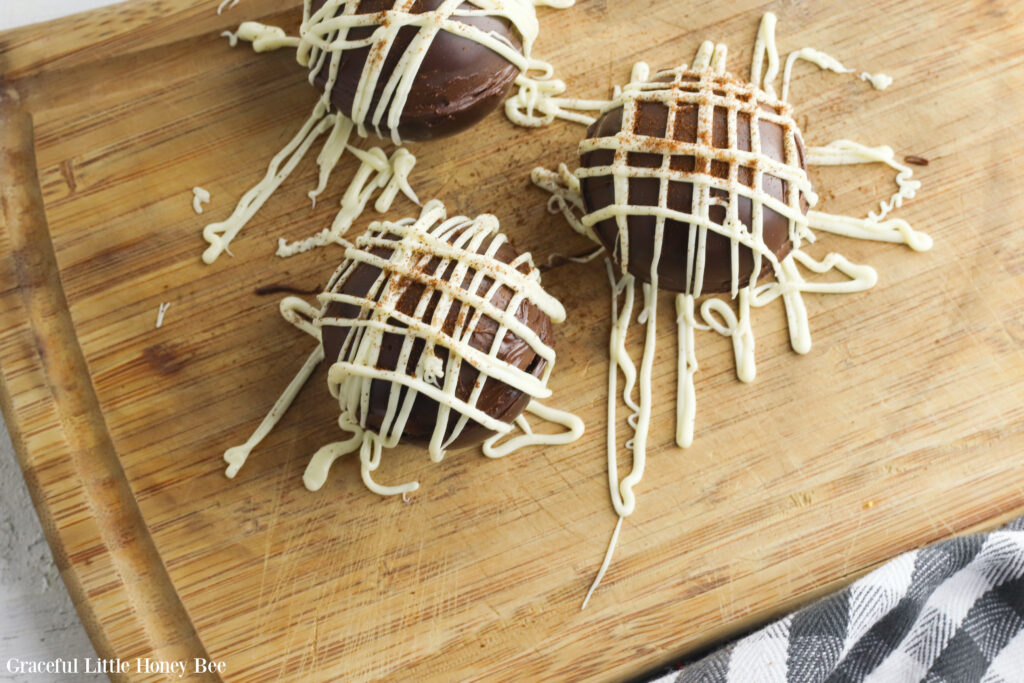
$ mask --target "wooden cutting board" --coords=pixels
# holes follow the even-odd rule
[[[688,60],[705,37],[730,44],[730,69],[745,77],[761,12],[777,10],[782,50],[816,45],[856,67],[893,74],[897,84],[880,94],[858,81],[801,68],[791,95],[810,145],[846,137],[928,158],[921,195],[898,213],[936,239],[931,253],[822,235],[816,254],[835,249],[881,273],[874,291],[850,296],[808,297],[815,348],[803,358],[790,351],[780,306],[755,312],[759,379],[751,386],[736,381],[727,340],[700,335],[697,439],[686,452],[673,447],[675,343],[667,297],[659,342],[652,446],[636,513],[626,522],[614,564],[587,611],[578,610],[616,521],[607,494],[604,449],[608,291],[601,263],[562,265],[545,274],[545,284],[571,311],[559,333],[553,403],[583,416],[589,432],[572,446],[525,451],[499,462],[459,451],[437,466],[411,447],[388,454],[378,479],[422,483],[410,502],[378,498],[363,488],[354,459],[339,461],[323,491],[311,495],[299,483],[308,455],[338,435],[322,369],[235,481],[224,479],[221,452],[245,439],[309,352],[309,340],[279,319],[276,297],[255,297],[253,288],[275,282],[322,286],[342,254],[330,248],[283,261],[272,256],[277,237],[310,235],[329,219],[354,166],[348,158],[314,211],[305,196],[316,180],[309,158],[213,267],[200,264],[203,222],[224,217],[306,118],[315,96],[289,54],[229,50],[219,31],[254,17],[294,27],[297,1],[247,0],[218,17],[215,0],[138,1],[0,35],[0,69],[4,82],[4,220],[0,238],[0,349],[4,414],[56,559],[99,652],[104,656],[223,659],[228,680],[450,679],[611,679],[635,675],[753,626],[846,583],[899,551],[1002,522],[1024,511],[1024,240],[1023,232],[1024,14],[1014,0],[726,3],[709,0],[585,0],[565,11],[542,9],[539,49],[580,97],[605,97],[641,57],[659,68]],[[582,128],[568,123],[526,132],[496,114],[458,139],[418,145],[413,182],[423,198],[442,197],[456,213],[496,212],[508,234],[542,263],[553,253],[576,253],[587,245],[545,209],[546,196],[527,182],[530,168],[573,161]],[[812,171],[826,211],[863,213],[893,190],[888,172],[863,167]],[[46,224],[16,211],[37,199],[31,177],[19,174],[33,147],[18,124],[20,108],[31,113]],[[214,198],[201,218],[190,208],[192,185],[206,186]],[[401,199],[389,217],[413,215],[417,208]],[[171,303],[162,329],[153,326],[161,302]]]

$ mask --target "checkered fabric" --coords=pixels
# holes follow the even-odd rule
[[[896,682],[1007,683],[1024,681],[1024,517],[996,532],[955,539],[898,557],[841,592],[794,613],[700,660],[657,678],[655,683],[727,683]]]

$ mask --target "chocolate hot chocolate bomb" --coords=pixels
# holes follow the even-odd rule
[[[503,57],[479,42],[440,29],[433,38],[419,67],[401,115],[398,133],[402,140],[426,140],[458,133],[472,126],[497,107],[505,98],[521,71]],[[331,102],[336,109],[351,118],[355,94],[372,49],[368,46],[343,50],[337,76],[331,92]],[[370,109],[375,112],[386,84],[420,28],[415,26],[402,27],[379,65],[370,65],[380,70]],[[507,19],[492,16],[451,17],[462,23],[501,37],[521,53],[523,39]],[[404,4],[397,0],[359,0],[355,14],[371,14],[387,11]],[[435,10],[442,4],[442,0],[416,0],[402,10],[412,15]],[[367,39],[378,26],[351,28],[347,36],[351,40]],[[328,81],[329,59],[315,77],[315,82],[322,90]],[[390,136],[386,114],[381,120],[379,133],[384,137]],[[462,2],[458,10],[477,10],[475,6]],[[325,0],[314,0],[312,7],[314,11],[323,6]],[[372,123],[367,119],[367,125],[372,131]]]
[[[696,282],[687,283],[687,255],[689,247],[691,224],[668,219],[665,224],[661,254],[657,269],[660,288],[680,292],[694,291]],[[642,281],[649,282],[654,248],[655,217],[630,214],[627,219],[629,246],[627,271]],[[708,229],[706,238],[704,279],[701,290],[706,293],[730,291],[733,279],[730,238]],[[728,110],[721,106],[714,107],[710,145],[722,153],[711,152],[709,165],[702,172],[717,178],[727,179],[731,165],[720,158],[728,156]],[[763,242],[779,259],[785,257],[791,249],[788,218],[764,205],[762,214]],[[670,108],[658,101],[639,102],[633,132],[637,135],[665,139]],[[612,175],[581,178],[582,196],[587,212],[592,213],[617,203]],[[761,120],[758,126],[761,155],[786,164],[785,129],[774,122]],[[657,206],[659,202],[660,178],[635,176],[628,179],[628,205],[635,207]],[[698,104],[686,103],[676,105],[673,140],[693,144],[698,138]],[[668,187],[666,208],[689,214],[693,205],[694,182],[671,180]],[[616,136],[623,128],[623,107],[619,106],[604,113],[588,130],[588,139]],[[620,260],[616,248],[619,232],[616,218],[609,218],[596,223],[592,229],[606,248]],[[655,169],[662,166],[664,156],[660,153],[628,152],[627,166],[636,169]],[[613,149],[599,149],[581,154],[581,164],[585,169],[611,165],[616,154]],[[763,193],[786,204],[788,189],[786,181],[765,173],[762,185]],[[751,152],[750,116],[738,111],[735,149]],[[727,202],[730,195],[724,190],[712,187],[709,219],[722,226],[726,218],[726,207],[714,201]],[[755,267],[751,249],[740,244],[737,276],[741,288],[748,282]],[[699,173],[698,160],[691,154],[672,155],[670,169],[685,173]],[[666,89],[696,90],[699,74],[683,75],[679,84],[673,86],[671,74],[655,80],[666,83]],[[738,218],[748,231],[752,228],[752,200],[741,195],[738,199]],[[738,170],[738,181],[750,188],[753,184],[753,168],[741,165]],[[805,169],[804,148],[799,131],[793,129],[800,168]],[[725,86],[738,83],[731,75],[714,75],[715,81]],[[764,98],[758,103],[762,111],[777,113],[776,107]],[[762,263],[760,277],[773,270]],[[801,196],[800,208],[805,214],[808,206]]]
[[[403,495],[418,489],[418,482],[384,486],[373,479],[383,452],[404,443],[422,444],[433,461],[440,462],[448,450],[480,443],[486,456],[497,459],[528,446],[571,443],[582,435],[585,427],[579,417],[540,403],[553,393],[547,385],[555,362],[552,325],[565,320],[565,308],[542,287],[540,273],[529,255],[510,246],[494,215],[449,217],[440,200],[426,201],[418,219],[373,223],[364,234],[347,244],[345,258],[319,296],[319,308],[295,296],[281,301],[282,317],[317,340],[316,348],[246,443],[225,450],[228,477],[233,477],[283,415],[320,362],[328,365],[327,388],[339,406],[338,425],[346,438],[321,446],[311,458],[302,480],[311,491],[320,489],[334,461],[349,453],[358,453],[362,481],[369,489],[381,495]],[[564,431],[532,430],[531,418],[562,427]]]
[[[510,423],[523,412],[531,397],[525,392],[493,378],[486,378],[475,406],[492,418]],[[541,378],[548,363],[532,346],[511,332],[505,331],[496,355],[496,359]],[[402,442],[425,444],[429,442],[438,420],[439,403],[421,393],[416,398],[402,434]],[[337,290],[339,294],[375,301],[379,300],[383,287],[370,294],[381,273],[380,268],[360,262]],[[399,401],[404,401],[408,388],[398,388],[385,380],[374,380],[371,384],[366,428],[379,433],[382,429],[392,390],[400,390]],[[399,312],[428,322],[433,317],[441,296],[437,290],[433,293],[426,308],[417,317],[416,310],[425,292],[425,285],[404,279],[400,285],[403,289],[394,309]],[[537,335],[543,345],[552,346],[554,334],[551,318],[531,302],[522,301],[514,316]],[[330,364],[338,360],[344,343],[352,328],[325,322],[321,329],[326,361]],[[406,335],[389,333],[383,335],[381,349],[376,362],[377,370],[396,370]],[[490,352],[499,328],[498,322],[483,314],[469,339],[470,346],[484,353]],[[477,445],[495,433],[471,420],[447,448],[454,449]],[[468,401],[480,377],[480,371],[467,362],[462,362],[454,396],[461,401]],[[451,335],[473,317],[474,310],[455,301],[446,315],[441,328],[444,334]],[[324,318],[358,319],[362,310],[359,305],[335,301],[327,307]],[[421,361],[425,346],[424,339],[417,339],[403,371],[411,377]],[[489,300],[498,310],[506,310],[514,293],[510,288],[501,285]],[[505,241],[492,256],[497,261],[509,265],[519,256],[519,252]],[[483,297],[492,288],[494,279],[484,276],[475,293]],[[379,258],[390,259],[393,249],[377,247],[370,251]],[[435,353],[442,364],[447,365],[448,350],[436,346]],[[469,290],[474,273],[471,269],[460,284],[461,289]],[[495,238],[485,238],[476,251],[485,254]],[[439,277],[448,282],[456,266],[453,261]],[[441,261],[435,257],[424,268],[425,272],[434,273]],[[452,436],[456,421],[451,419],[445,437],[446,441]],[[517,269],[525,274],[529,272],[528,264],[523,264]],[[395,234],[385,234],[385,239],[398,240]],[[454,233],[449,240],[454,242],[461,233]]]

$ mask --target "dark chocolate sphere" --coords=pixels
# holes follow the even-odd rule
[[[477,408],[493,418],[510,423],[522,413],[531,398],[523,391],[492,378],[486,378],[476,404]],[[429,442],[437,423],[439,403],[420,393],[416,398],[402,436],[402,442],[425,444]],[[547,364],[526,341],[506,330],[496,357],[537,377],[541,377]],[[367,429],[380,433],[393,384],[387,381],[374,379],[371,384],[368,414],[364,423]],[[514,316],[538,335],[543,344],[550,346],[554,338],[552,322],[549,316],[528,300],[523,300]],[[360,262],[336,291],[365,299],[382,271],[378,267]],[[375,368],[382,370],[396,370],[405,335],[385,333]],[[350,327],[323,324],[322,337],[327,363],[336,363]],[[483,314],[469,341],[469,346],[489,354],[499,327],[498,322]],[[404,290],[395,306],[396,311],[412,316],[425,291],[424,284],[406,279],[400,282]],[[468,447],[479,444],[495,433],[471,419],[448,449]],[[479,371],[464,359],[457,379],[456,398],[467,401],[480,377]],[[455,300],[441,328],[448,335],[473,316],[475,310]],[[361,314],[359,305],[334,301],[328,305],[324,318],[355,319]],[[420,362],[425,345],[423,338],[415,339],[405,371],[411,376]],[[506,310],[514,293],[509,287],[500,286],[490,300],[499,310]],[[493,258],[508,265],[520,254],[507,241],[499,247]],[[435,290],[420,320],[431,320],[441,295]],[[482,296],[493,286],[493,279],[484,276],[476,293]],[[392,249],[377,246],[370,253],[385,259],[391,258]],[[453,434],[458,415],[453,408],[444,441]],[[447,369],[448,350],[439,345],[434,350]],[[470,268],[460,286],[467,290],[475,272]],[[426,265],[425,272],[434,272],[441,263],[435,258]],[[495,237],[485,238],[476,253],[484,253]],[[447,282],[456,265],[452,262],[440,277]],[[530,266],[523,263],[518,269],[526,274]],[[401,401],[406,397],[407,387],[401,387]],[[405,327],[395,319],[389,319],[389,324]],[[453,234],[449,241],[454,242],[461,231]],[[394,234],[386,234],[386,239],[399,239]]]
[[[453,134],[472,126],[497,107],[505,98],[520,72],[517,67],[489,48],[475,41],[441,30],[434,37],[418,70],[399,122],[398,133],[402,140],[426,140]],[[331,92],[332,105],[339,111],[351,117],[356,90],[371,50],[370,46],[343,51],[336,80]],[[420,29],[414,26],[407,26],[400,29],[383,62],[365,125],[373,132],[372,114],[376,109],[384,87],[402,56]],[[502,37],[521,52],[522,40],[517,30],[505,19],[487,16],[452,17],[452,19]],[[359,0],[356,14],[369,14],[390,10],[400,3],[395,0]],[[415,0],[407,11],[413,15],[435,10],[442,4],[442,0]],[[353,41],[371,36],[376,26],[352,28],[347,36]],[[329,58],[314,79],[319,88],[325,87],[329,72]],[[391,136],[386,112],[380,122],[380,134]],[[323,5],[323,0],[313,0],[314,11]],[[458,9],[479,9],[463,2]]]
[[[678,292],[696,291],[695,282],[687,283],[687,262],[691,225],[668,219],[665,224],[661,254],[657,269],[660,288]],[[628,215],[627,222],[629,245],[627,271],[642,281],[650,282],[656,219],[652,216]],[[707,230],[704,277],[701,290],[705,293],[730,292],[733,277],[730,239],[713,231]],[[789,238],[789,219],[765,205],[762,220],[764,244],[781,259],[793,248]],[[670,110],[663,103],[644,101],[639,104],[633,134],[665,138]],[[613,178],[609,175],[581,179],[582,198],[588,214],[616,204]],[[785,128],[774,122],[759,120],[761,154],[774,161],[785,162]],[[680,102],[676,110],[673,139],[687,143],[696,143],[698,135],[698,104]],[[660,179],[631,177],[628,182],[628,204],[632,206],[658,206]],[[674,180],[669,183],[666,206],[671,210],[691,213],[694,186],[692,182]],[[605,112],[588,130],[588,138],[612,137],[623,128],[623,110],[621,106]],[[711,145],[717,149],[728,150],[728,113],[726,107],[714,106]],[[601,220],[592,228],[605,247],[614,254],[619,231],[615,218]],[[738,111],[736,129],[736,149],[749,152],[751,148],[750,115]],[[741,288],[748,283],[754,268],[753,254],[747,246],[739,245],[738,282]],[[629,152],[627,162],[632,168],[659,168],[663,162],[662,153]],[[765,173],[763,187],[765,193],[785,204],[788,192],[787,181]],[[601,149],[581,154],[581,165],[586,168],[610,165],[614,158],[614,150]],[[699,171],[693,155],[672,155],[670,169],[686,173]],[[752,201],[742,195],[738,200],[738,218],[749,231],[752,224]],[[711,155],[710,165],[705,173],[724,180],[729,176],[730,164]],[[695,90],[700,74],[683,74],[682,86],[667,84],[665,89]],[[722,225],[726,218],[726,206],[711,205],[709,215],[712,222]],[[798,129],[793,124],[799,167],[806,170],[803,143]],[[781,105],[769,101],[762,92],[757,105],[766,112],[779,113]],[[752,168],[740,166],[737,180],[749,187],[753,186]],[[729,191],[711,188],[711,199],[729,200]],[[736,85],[737,81],[727,74],[714,77],[717,83]],[[769,264],[762,260],[760,273],[762,277],[771,271]],[[808,207],[801,194],[799,211],[806,213]],[[656,79],[670,84],[673,75]]]

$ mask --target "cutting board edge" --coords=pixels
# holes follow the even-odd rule
[[[42,508],[49,503],[43,496],[45,489],[40,486],[38,479],[39,473],[37,467],[38,461],[34,459],[32,453],[19,434],[16,445],[19,461],[31,490],[34,485],[38,489],[33,491],[33,503],[36,507],[37,512],[44,523],[44,528],[48,524],[55,525],[54,510]],[[20,326],[16,329],[0,331],[0,341],[7,341],[20,334],[31,345],[33,329],[25,327],[25,318],[17,319],[16,313],[6,313],[0,312],[0,319],[5,323],[12,320]],[[846,576],[841,579],[802,596],[798,601],[797,606],[840,588],[864,573],[870,571],[874,567],[869,567],[860,572]],[[730,638],[774,616],[776,609],[770,612],[753,615],[751,619],[730,624],[730,628],[721,633],[721,638]],[[0,269],[0,305],[5,311],[9,308],[16,308],[8,300],[9,296],[21,302],[22,298],[18,292],[11,293],[7,291],[13,281],[8,277],[9,273],[5,272],[8,264],[4,264]],[[9,420],[8,424],[12,427],[17,426],[16,417],[18,413],[15,404],[7,394],[6,386],[0,382],[0,407]],[[981,523],[969,525],[950,536],[992,528],[1001,524],[1004,516],[1000,514],[998,518],[988,519]],[[58,544],[62,542],[61,534],[64,530],[47,527],[47,536],[51,546],[56,552],[58,548],[54,541],[55,537]],[[68,575],[76,568],[72,567],[66,572],[62,572],[81,615],[82,608],[72,587]],[[6,377],[6,361],[0,350],[0,376]],[[60,422],[51,422],[50,429],[57,430],[53,433],[58,434],[61,429]],[[69,454],[58,455],[47,455],[49,459],[69,458]],[[82,577],[76,575],[70,578],[78,582],[76,586],[82,587]],[[79,595],[84,600],[88,600],[88,593],[83,590]],[[98,621],[93,626],[98,629],[103,629],[102,622]],[[7,239],[6,235],[0,234],[0,241]],[[790,610],[788,606],[780,608],[783,612]],[[64,564],[61,565],[62,569],[67,567],[65,555]],[[90,632],[95,644],[97,636]],[[42,378],[44,374],[40,368],[38,375]],[[106,633],[100,632],[99,636],[106,637]],[[30,430],[26,430],[32,436],[36,436]],[[63,553],[65,548],[61,544],[60,549]],[[61,446],[66,446],[65,442],[61,440]],[[88,608],[93,609],[94,605],[89,604]],[[1011,515],[1007,514],[1004,518],[1009,519]],[[2,233],[2,224],[0,224],[0,233]],[[74,350],[79,350],[76,343]],[[23,404],[19,409],[24,410]],[[136,504],[133,497],[132,504]],[[48,244],[48,249],[53,246]],[[14,416],[14,420],[9,419]],[[36,461],[36,465],[31,464]],[[1,33],[0,38],[4,37]]]
[[[98,656],[108,659],[155,654],[158,658],[209,658],[155,547],[109,435],[92,382],[75,382],[75,378],[90,377],[68,308],[47,223],[37,170],[31,114],[20,107],[18,93],[11,86],[0,93],[0,239],[9,249],[8,257],[0,263],[0,405],[30,497],[65,585]],[[70,471],[78,481],[57,500],[50,500],[40,480]],[[135,634],[130,648],[120,647],[110,633],[114,629]],[[86,509],[86,519],[73,519]],[[64,511],[72,521],[61,519]],[[77,548],[78,560],[70,549]]]

